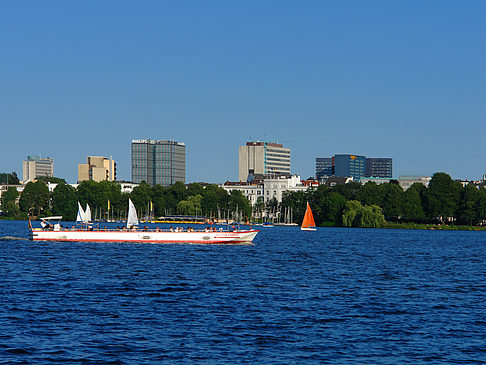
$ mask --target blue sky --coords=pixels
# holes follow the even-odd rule
[[[486,171],[483,143],[486,132],[486,52],[485,1],[176,1],[11,1],[0,3],[0,121],[1,125],[0,172],[16,171],[22,176],[22,162],[29,154],[55,158],[55,175],[74,183],[77,178],[77,164],[85,162],[87,155],[113,156],[118,164],[118,179],[130,179],[130,145],[132,138],[173,139],[187,143],[186,181],[224,182],[238,178],[238,147],[251,138],[282,143],[292,151],[292,172],[307,177],[315,175],[315,158],[341,153],[393,158],[395,175],[430,175],[443,170],[455,178],[480,178]]]

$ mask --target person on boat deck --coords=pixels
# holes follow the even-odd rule
[[[173,232],[174,228],[173,230],[173,226],[172,226],[169,228],[170,232]]]
[[[137,227],[133,226],[132,225],[131,230],[135,231],[137,229],[135,228]]]

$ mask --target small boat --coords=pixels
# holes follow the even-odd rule
[[[310,206],[308,202],[307,203],[307,208],[304,217],[303,222],[301,226],[301,230],[304,231],[316,231],[317,229],[315,225],[313,214]]]
[[[33,228],[29,220],[30,239],[34,241],[65,241],[88,242],[128,242],[159,243],[185,243],[208,244],[228,244],[251,243],[259,231],[250,229],[246,230],[235,229],[231,230],[226,230],[207,227],[201,230],[194,230],[189,228],[185,230],[181,228],[172,229],[159,229],[137,228],[138,220],[135,207],[129,198],[129,212],[127,222],[127,226],[120,229],[99,229],[89,225],[88,216],[83,216],[81,207],[78,217],[82,223],[86,223],[85,227],[74,227],[69,229],[65,229],[60,225],[61,216],[53,217],[43,218],[41,223],[42,228]],[[54,220],[58,220],[57,224],[50,224]]]
[[[270,228],[268,227],[274,227],[274,224],[273,224],[269,222],[265,222],[262,224],[262,227]]]

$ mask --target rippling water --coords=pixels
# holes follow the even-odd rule
[[[360,363],[379,364],[402,363],[486,363],[486,232],[462,232],[344,229],[322,228],[315,232],[304,232],[292,227],[263,228],[252,245],[174,245],[110,243],[44,243],[7,239],[0,240],[0,363],[19,364],[69,363],[144,364],[167,362],[192,363],[322,363],[339,364]],[[0,236],[28,237],[26,223],[0,221]]]

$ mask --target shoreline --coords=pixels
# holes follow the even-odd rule
[[[437,230],[460,231],[486,231],[486,226],[481,227],[475,226],[468,226],[462,225],[458,226],[452,225],[443,225],[419,223],[388,223],[382,227],[376,228],[373,229],[405,229],[428,230]],[[23,221],[27,222],[30,220],[21,218],[3,217],[0,216],[0,221]],[[366,228],[364,227],[351,227],[331,226],[327,225],[325,226],[321,226],[318,228]],[[300,227],[296,224],[290,227]],[[154,224],[159,223],[164,223],[160,222],[153,222]],[[173,222],[167,223],[165,224],[175,223]],[[194,225],[194,222],[189,223]],[[184,224],[183,222],[178,222]]]

